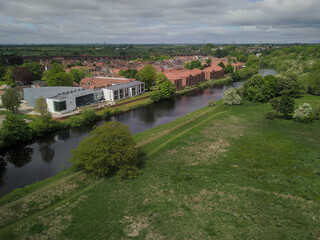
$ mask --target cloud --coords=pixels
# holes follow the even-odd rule
[[[222,43],[241,42],[245,43],[252,42],[320,42],[320,16],[317,12],[320,8],[320,0],[265,0],[261,1],[235,0],[224,1],[216,0],[133,0],[45,0],[9,0],[0,0],[0,43],[95,43],[99,42],[116,43],[194,43],[207,42]]]

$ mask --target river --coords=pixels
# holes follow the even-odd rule
[[[85,137],[89,135],[91,127],[82,127],[82,128],[62,130],[52,134],[49,134],[28,145],[20,146],[16,146],[5,154],[0,161],[0,197],[10,192],[14,189],[45,179],[54,175],[71,165],[68,161],[71,155],[70,151],[78,146],[79,142]],[[243,82],[237,82],[228,86],[212,87],[185,95],[177,97],[175,101],[165,101],[148,105],[144,107],[125,112],[117,116],[112,117],[112,120],[116,120],[121,122],[130,127],[133,134],[170,122],[180,117],[197,110],[207,105],[210,99],[218,100],[222,98],[225,91],[231,87],[239,87],[243,85]],[[96,125],[101,125],[104,121],[98,121]],[[260,73],[264,75],[265,71]],[[276,74],[271,72],[267,74]]]

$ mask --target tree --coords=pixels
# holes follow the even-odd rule
[[[102,126],[97,127],[91,132],[89,137],[84,139],[79,145],[78,148],[72,151],[72,156],[70,160],[76,168],[89,172],[99,176],[107,176],[114,172],[118,172],[118,176],[122,177],[133,178],[139,171],[136,166],[138,162],[138,149],[136,148],[136,144],[128,127],[119,122],[113,121],[104,123]]]
[[[287,119],[289,114],[293,113],[294,109],[295,102],[293,98],[289,97],[290,96],[282,95],[279,102],[279,112],[282,113],[283,113],[285,119]]]
[[[46,78],[46,83],[47,81],[48,86],[73,86],[73,80],[70,75],[65,72],[60,72],[53,74]]]
[[[231,63],[228,63],[225,67],[225,72],[226,74],[233,73],[234,72],[234,68]]]
[[[74,82],[78,83],[79,84],[82,79],[85,78],[86,75],[85,72],[77,69],[71,69],[69,73],[69,74]]]
[[[8,110],[12,113],[17,113],[20,106],[21,102],[20,102],[18,93],[14,89],[10,88],[5,91],[5,92],[2,96],[2,105]]]
[[[15,83],[20,82],[24,84],[22,85],[31,85],[32,75],[32,73],[30,72],[28,67],[17,67],[12,70],[12,78]]]
[[[167,80],[163,82],[160,86],[160,92],[163,100],[164,99],[174,99],[176,94],[176,88],[173,83],[169,80]]]
[[[209,67],[211,65],[212,61],[212,59],[208,58],[210,59],[206,59],[206,63]]]
[[[145,83],[145,87],[148,89],[150,89],[153,85],[155,81],[156,75],[156,70],[153,65],[148,64],[144,66],[143,69],[139,71],[136,75],[136,79]]]
[[[236,89],[234,88],[229,88],[229,89],[225,91],[223,98],[223,100],[224,104],[229,105],[240,105],[242,101],[242,99],[240,95],[238,94]]]
[[[158,102],[162,100],[162,95],[160,91],[161,90],[155,90],[157,91],[152,91],[151,95],[150,93],[150,98],[152,102]]]
[[[217,65],[219,66],[224,69],[225,69],[225,64],[222,62],[221,62]]]
[[[313,121],[311,116],[312,112],[312,108],[309,103],[303,103],[303,105],[299,106],[299,108],[294,111],[293,119],[296,121],[305,122],[305,123]]]
[[[250,55],[249,55],[246,63],[246,67],[251,67],[253,65],[257,65],[259,64],[259,60],[257,56],[253,54],[252,54]]]
[[[0,81],[4,78],[6,71],[5,67],[1,66],[0,67]]]
[[[41,96],[37,98],[35,105],[35,111],[39,113],[40,113],[42,122],[47,122],[51,119],[51,115],[49,111],[48,112],[48,107],[46,101],[44,97]]]
[[[168,80],[168,79],[164,73],[160,72],[156,74],[156,84],[159,88],[160,86],[163,82],[164,82]]]
[[[24,120],[19,115],[11,114],[7,114],[4,121],[3,120],[1,131],[1,136],[4,146],[8,146],[19,142],[31,140],[32,137],[30,128]]]
[[[234,71],[231,75],[231,79],[232,77],[233,82],[241,81],[241,77],[238,70],[236,71]]]
[[[191,60],[190,67],[191,70],[197,68],[201,68],[202,67],[202,63],[201,62],[197,60],[193,60],[192,62]]]
[[[16,86],[12,77],[12,68],[10,67],[9,66],[6,70],[5,74],[3,78],[7,83],[8,85],[12,85],[10,86],[12,87]]]
[[[190,62],[186,62],[184,65],[184,68],[189,70],[190,68],[191,70]]]
[[[20,66],[23,67],[27,67],[32,74],[32,81],[36,80],[40,80],[41,79],[43,74],[44,68],[40,63],[36,62],[32,62],[30,63],[24,63],[24,64]]]

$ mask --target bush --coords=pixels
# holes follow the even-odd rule
[[[216,105],[215,101],[212,99],[210,99],[208,103],[208,106],[211,107]]]
[[[266,119],[270,119],[270,120],[274,119],[278,117],[278,113],[274,111],[270,111],[272,112],[268,112],[265,116]]]
[[[176,88],[175,86],[171,81],[167,80],[163,82],[162,82],[160,86],[160,89],[161,99],[174,99],[176,94]]]
[[[80,142],[78,148],[72,151],[72,156],[70,160],[76,168],[92,173],[98,176],[106,176],[115,172],[119,172],[119,177],[124,178],[133,178],[138,172],[136,168],[136,165],[138,161],[138,150],[128,127],[119,122],[112,121],[104,123],[102,126],[97,127],[91,132],[89,137]]]
[[[28,141],[32,139],[31,129],[30,128],[22,117],[19,116],[14,114],[7,114],[2,124],[0,139],[1,138],[0,142],[1,142],[0,148],[1,147],[7,147],[16,143]]]
[[[316,120],[320,120],[320,106],[316,106],[318,107],[314,108],[312,115],[312,117]]]
[[[102,116],[105,118],[109,118],[112,114],[112,110],[111,109],[107,107],[108,108],[104,108],[102,112]]]
[[[60,122],[51,120],[46,121],[42,121],[44,120],[42,119],[30,123],[29,125],[32,131],[33,138],[34,137],[39,137],[51,132],[61,129],[61,127],[62,127]]]
[[[282,113],[283,113],[285,119],[287,119],[289,115],[289,114],[293,113],[294,109],[295,102],[294,99],[288,96],[284,95],[285,96],[281,96],[279,103],[279,112]]]
[[[80,116],[71,116],[69,119],[67,124],[71,127],[79,127],[83,125],[84,123],[84,119]]]
[[[161,90],[156,90],[158,91],[153,91],[150,95],[150,100],[151,98],[152,102],[158,102],[162,100],[162,95],[160,91]]]
[[[235,88],[229,88],[229,89],[225,91],[223,99],[224,104],[231,105],[240,105],[242,101],[242,99],[238,93],[237,95],[237,92]]]
[[[294,111],[293,119],[296,121],[304,122],[306,123],[308,122],[312,122],[312,116],[311,118],[312,109],[310,105],[311,104],[305,103],[303,105],[299,106],[299,108]]]
[[[82,111],[81,116],[83,119],[83,123],[89,125],[93,125],[98,118],[98,117],[93,109],[89,109],[87,108]]]

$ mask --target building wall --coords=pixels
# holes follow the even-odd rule
[[[49,99],[51,98],[46,99],[47,104],[48,106],[48,110],[53,113],[56,113],[61,114],[73,111],[76,109],[76,104],[75,97],[73,96],[70,98],[66,98],[65,100],[61,101],[54,99]],[[62,101],[66,101],[66,109],[61,111],[55,111],[54,108],[54,102],[64,102]]]

